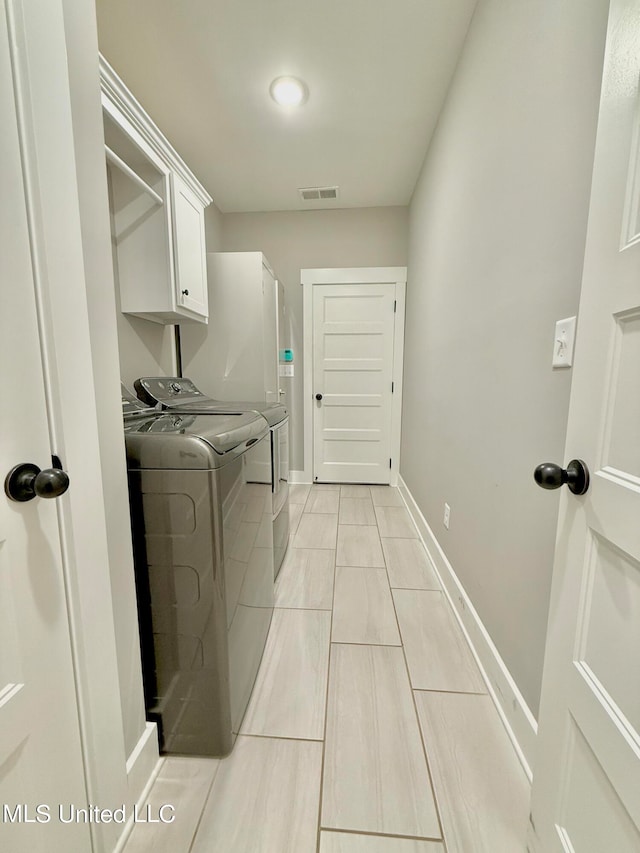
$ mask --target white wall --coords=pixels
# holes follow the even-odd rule
[[[222,237],[223,215],[217,207],[214,200],[205,210],[205,239],[207,252],[214,252],[221,251],[222,243]]]
[[[550,369],[555,320],[575,314],[578,306],[606,22],[607,0],[480,0],[411,204],[401,473],[534,714],[538,707],[559,496],[536,488],[531,477],[535,465],[545,460],[564,461],[564,445],[571,374]],[[444,501],[451,505],[450,530],[442,524]]]
[[[117,284],[118,271],[115,241],[112,241],[114,277],[116,281],[115,296],[115,306],[117,321],[119,368],[121,381],[133,392],[133,381],[140,376],[173,375],[176,371],[175,333],[173,325],[163,325],[130,315],[122,313],[119,290]]]
[[[373,266],[405,266],[407,261],[407,235],[408,209],[404,207],[383,207],[377,208],[235,214],[225,214],[222,218],[222,250],[227,251],[262,251],[285,286],[285,298],[291,329],[291,339],[286,345],[294,349],[295,378],[282,380],[287,392],[291,417],[291,465],[294,470],[303,470],[303,423],[302,390],[303,386],[302,295],[299,272],[303,268],[319,268]]]

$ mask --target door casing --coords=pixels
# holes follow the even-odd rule
[[[313,286],[318,285],[336,285],[345,284],[354,285],[385,284],[394,283],[396,290],[396,306],[394,336],[394,363],[393,374],[394,390],[392,406],[391,445],[391,468],[390,485],[397,485],[399,472],[400,452],[403,377],[404,327],[407,273],[407,267],[355,267],[351,268],[301,269],[301,284],[303,288],[303,346],[304,368],[303,388],[304,452],[304,468],[298,482],[313,483],[313,392]]]
[[[102,808],[132,806],[147,779],[134,786],[128,775],[128,758],[124,743],[110,570],[97,403],[94,379],[83,236],[83,226],[79,196],[79,173],[69,79],[74,70],[76,42],[95,35],[95,19],[90,3],[68,3],[63,0],[6,0],[22,156],[48,409],[41,414],[48,422],[52,448],[61,458],[72,480],[68,493],[57,506],[65,589],[65,606],[69,621],[88,802]],[[125,826],[114,823],[90,823],[91,840],[94,853],[117,850],[124,842],[124,834],[132,825]],[[99,111],[99,89],[95,89],[95,107]]]

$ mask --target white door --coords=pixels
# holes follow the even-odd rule
[[[573,456],[585,460],[591,470],[591,486],[583,498],[563,489],[553,579],[537,751],[534,772],[529,849],[536,852],[635,853],[640,849],[640,140],[638,121],[640,65],[640,0],[613,0],[610,15],[595,159],[565,462]]]
[[[313,285],[313,382],[314,482],[332,482],[389,484],[391,471],[391,451],[394,349],[395,305],[396,285],[391,283],[366,284]]]
[[[64,824],[58,820],[58,804],[86,804],[86,798],[65,590],[58,532],[57,504],[64,496],[54,500],[37,498],[25,503],[12,502],[3,492],[0,501],[0,810],[0,849],[8,851],[75,851],[83,853],[91,849],[89,825]],[[0,187],[0,256],[2,260],[2,310],[0,314],[0,363],[3,367],[3,403],[0,407],[0,475],[2,479],[18,463],[31,462],[48,469],[52,464],[35,297],[10,58],[7,35],[5,2],[0,0]]]

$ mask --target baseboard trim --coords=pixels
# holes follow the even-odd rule
[[[157,729],[156,723],[147,722],[143,733],[126,763],[129,797],[132,802],[137,802],[159,760],[159,751]]]
[[[159,755],[157,728],[155,723],[147,722],[144,731],[126,763],[126,768],[128,788],[128,802],[131,807],[135,804],[141,812],[141,807],[145,801],[163,763]],[[118,840],[114,853],[122,853],[134,826],[133,813],[129,817]]]
[[[311,480],[308,476],[305,471],[295,470],[290,470],[289,475],[289,484],[310,484]]]
[[[399,490],[414,522],[448,599],[473,653],[488,689],[528,779],[532,781],[532,771],[537,731],[537,723],[450,563],[402,477],[398,478]]]

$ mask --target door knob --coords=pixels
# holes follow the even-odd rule
[[[534,472],[534,479],[541,488],[553,490],[567,484],[571,492],[577,495],[584,495],[589,487],[590,477],[588,467],[582,460],[574,459],[569,462],[565,470],[558,464],[546,462],[538,465]]]
[[[5,479],[5,492],[10,499],[19,502],[29,501],[37,496],[48,499],[58,497],[66,492],[69,486],[69,476],[65,471],[59,468],[51,468],[43,470],[31,463],[22,463],[11,470]]]
[[[317,393],[315,396],[315,398],[317,401],[321,401],[323,399],[323,395],[321,393]]]

